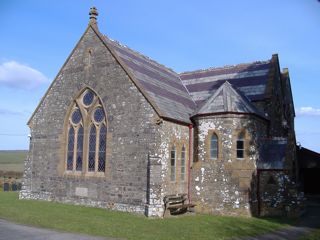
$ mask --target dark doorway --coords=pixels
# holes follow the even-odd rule
[[[304,189],[305,194],[320,194],[320,169],[316,168],[312,168],[308,169],[302,169],[302,173]]]
[[[311,150],[301,147],[298,146],[297,150],[298,160],[299,172],[300,180],[303,185],[304,190],[305,194],[320,194],[320,153],[315,152]]]

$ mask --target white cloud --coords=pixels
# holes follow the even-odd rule
[[[45,76],[39,71],[28,66],[19,63],[14,61],[7,61],[9,62],[5,62],[0,65],[0,85],[1,85],[13,88],[26,89],[28,90],[33,89],[44,83],[48,81],[47,77]]]
[[[320,118],[320,109],[315,108],[311,107],[300,107],[296,112],[297,116],[319,116]]]
[[[6,109],[0,108],[0,115],[23,115],[23,114],[22,112]]]

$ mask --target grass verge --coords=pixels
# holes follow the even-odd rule
[[[149,219],[143,216],[132,214],[101,209],[49,202],[28,200],[18,200],[18,194],[13,192],[0,192],[0,218],[24,224],[54,229],[62,231],[86,234],[90,235],[131,239],[152,239],[157,240],[166,239],[226,239],[234,237],[253,236],[277,229],[288,225],[283,219],[264,219],[237,217],[227,217],[207,215],[192,215],[175,217],[164,219]]]
[[[317,229],[310,232],[310,233],[305,236],[304,236],[298,239],[301,240],[319,240],[320,238],[320,229]]]

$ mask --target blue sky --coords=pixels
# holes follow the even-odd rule
[[[179,72],[269,59],[274,52],[279,54],[281,67],[289,67],[296,113],[296,127],[297,141],[307,148],[320,152],[320,46],[320,2],[316,0],[277,0],[262,1],[258,0],[226,1],[202,0],[197,1],[185,0],[165,0],[157,1],[137,0],[133,1],[125,0],[91,0],[46,1],[34,0],[0,0],[0,20],[1,24],[0,45],[0,149],[28,149],[28,130],[26,123],[51,82],[83,33],[87,25],[89,8],[94,5],[99,11],[98,24],[101,32]]]

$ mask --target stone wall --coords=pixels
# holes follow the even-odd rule
[[[282,216],[286,215],[289,216],[298,217],[301,213],[304,206],[304,197],[303,193],[299,192],[296,187],[296,183],[291,179],[289,171],[281,170],[260,170],[258,175],[259,179],[259,193],[260,201],[259,205],[260,211],[260,216]]]
[[[43,100],[36,111],[29,124],[31,130],[30,155],[25,164],[26,166],[23,188],[20,194],[20,198],[39,199],[65,202],[129,211],[144,213],[147,200],[147,182],[148,156],[155,156],[156,140],[155,136],[159,126],[155,124],[156,113],[98,37],[90,27],[86,32],[50,87]],[[101,98],[106,111],[108,128],[107,147],[107,167],[105,176],[86,176],[84,172],[79,176],[66,175],[64,170],[66,155],[66,137],[65,133],[66,119],[70,106],[80,91],[85,88],[91,88]]]
[[[171,194],[182,193],[187,193],[187,182],[188,172],[187,168],[189,156],[189,130],[188,126],[181,125],[166,121],[163,121],[159,130],[157,134],[158,138],[158,143],[157,154],[161,160],[162,166],[162,175],[163,183],[162,187],[163,191],[163,196]],[[170,176],[170,172],[171,168],[170,163],[170,151],[173,145],[175,146],[176,152],[176,171],[175,173],[176,177],[176,181],[171,181]],[[186,171],[185,175],[185,179],[181,179],[181,151],[183,144],[185,147],[186,153],[185,157]]]
[[[197,204],[196,211],[201,212],[232,215],[241,214],[250,215],[256,212],[257,205],[255,180],[256,170],[256,162],[259,156],[259,139],[266,137],[267,129],[265,121],[255,117],[247,115],[243,116],[228,114],[230,115],[202,117],[196,119],[197,144],[196,145],[198,158],[195,161],[192,168],[192,177],[191,182],[192,198],[193,202]],[[245,136],[244,149],[245,147],[244,159],[237,159],[236,152],[236,141],[238,134],[244,130]],[[210,137],[213,132],[217,135],[219,144],[218,143],[219,153],[217,159],[210,159],[209,155]]]

